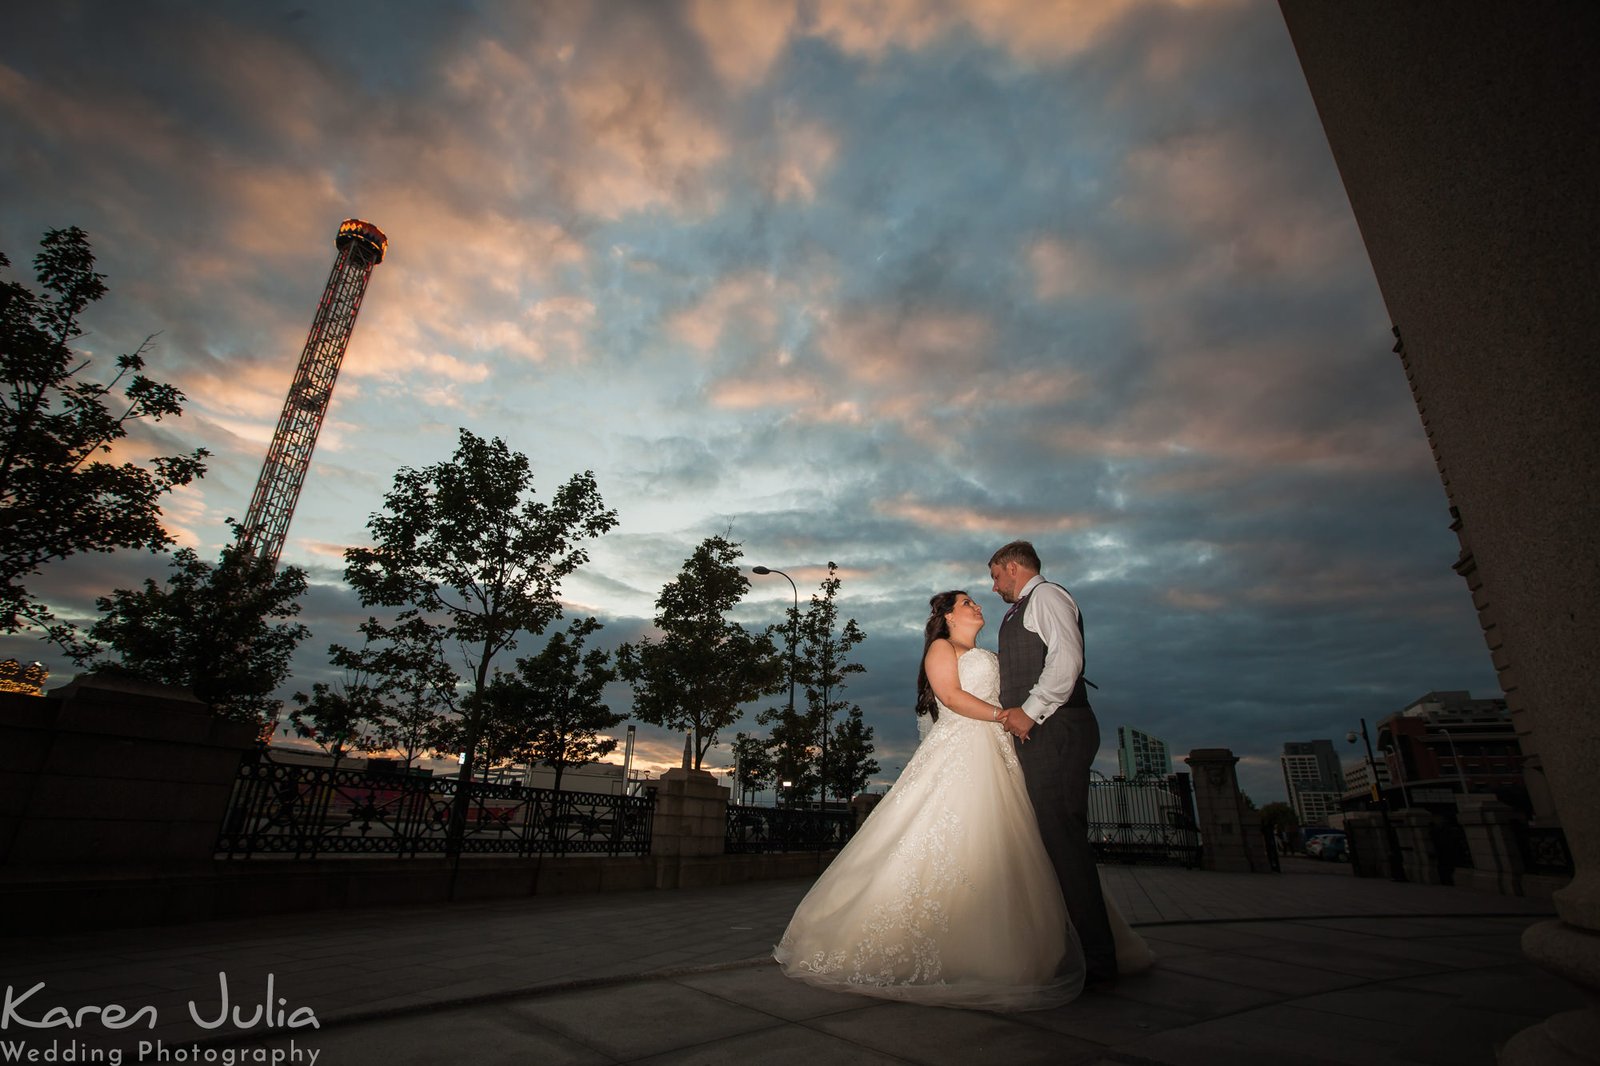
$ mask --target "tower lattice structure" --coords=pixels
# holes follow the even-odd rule
[[[333,389],[373,268],[384,259],[388,239],[378,227],[360,219],[347,219],[340,225],[336,239],[337,256],[318,307],[241,530],[241,542],[249,551],[276,566],[332,395]]]

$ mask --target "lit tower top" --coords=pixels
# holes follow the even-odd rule
[[[241,530],[240,539],[255,555],[277,564],[351,334],[373,268],[384,259],[388,239],[378,227],[360,219],[347,219],[340,225],[336,239],[337,256],[318,307]]]

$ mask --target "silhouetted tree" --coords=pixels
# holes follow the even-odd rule
[[[735,755],[737,775],[735,780],[741,803],[747,802],[751,792],[758,793],[770,786],[774,779],[774,763],[766,740],[743,732],[737,732],[731,746]]]
[[[1274,831],[1282,831],[1286,836],[1299,828],[1299,820],[1292,807],[1287,802],[1275,801],[1263,805],[1260,809],[1261,824]]]
[[[82,334],[78,315],[107,292],[85,233],[75,227],[45,233],[33,265],[43,296],[14,281],[0,284],[0,633],[37,627],[47,639],[80,656],[94,651],[77,645],[75,632],[28,592],[25,582],[48,564],[82,552],[104,552],[119,548],[159,550],[174,542],[161,523],[160,497],[204,474],[205,450],[152,459],[148,465],[104,460],[133,423],[182,414],[183,393],[142,374],[149,338],[133,353],[118,357],[109,382],[84,379],[94,361],[74,351],[70,343]],[[0,253],[0,269],[11,263]]]
[[[852,704],[847,710],[845,716],[834,728],[827,770],[828,776],[827,787],[832,794],[847,800],[864,791],[872,778],[881,768],[872,757],[874,729],[866,725],[860,707]]]
[[[604,687],[617,677],[608,650],[592,648],[585,651],[585,641],[603,627],[594,617],[570,622],[565,632],[556,632],[537,655],[518,659],[515,673],[498,673],[489,689],[495,727],[509,734],[512,757],[528,764],[540,763],[555,770],[554,787],[559,790],[565,769],[599,760],[616,749],[617,739],[601,734],[626,720],[626,715],[612,712],[603,699]]]
[[[275,722],[282,703],[271,695],[288,675],[291,655],[310,630],[290,620],[300,611],[298,600],[307,587],[304,571],[294,567],[278,569],[234,545],[224,549],[216,566],[203,562],[193,549],[184,548],[171,555],[171,574],[164,585],[148,579],[140,590],[119,589],[96,601],[102,616],[89,630],[89,637],[116,651],[122,667],[147,680],[186,687],[223,717],[267,725]],[[96,660],[93,667],[111,665],[111,660]]]
[[[763,711],[757,718],[758,723],[769,726],[767,746],[771,763],[773,780],[780,790],[780,797],[783,802],[790,803],[809,798],[820,783],[820,753],[818,715],[804,708],[797,708],[792,714],[786,703]]]
[[[292,697],[297,706],[289,715],[289,720],[297,736],[311,740],[330,756],[335,770],[343,758],[353,752],[371,752],[380,745],[376,735],[377,698],[372,687],[364,681],[347,678],[336,685],[316,681],[310,695],[298,692]]]
[[[805,691],[808,707],[817,732],[821,767],[818,776],[826,788],[838,795],[833,782],[849,778],[837,778],[832,771],[829,745],[835,716],[846,712],[851,705],[839,697],[849,675],[864,672],[863,664],[849,660],[849,652],[866,638],[852,617],[839,627],[837,596],[843,580],[838,577],[836,563],[829,561],[828,576],[821,582],[820,593],[813,594],[799,621],[800,642],[797,674]]]
[[[347,550],[345,577],[367,607],[401,608],[396,624],[433,627],[440,647],[452,644],[459,650],[465,670],[459,678],[463,780],[471,780],[483,737],[491,664],[498,654],[515,649],[522,634],[539,634],[560,615],[559,584],[589,558],[582,543],[616,526],[616,512],[605,509],[592,472],[572,476],[545,504],[531,497],[533,475],[527,457],[510,449],[502,439],[485,440],[462,428],[452,459],[420,469],[401,468],[384,500],[384,512],[371,514],[367,525],[375,546]],[[458,842],[466,821],[469,791],[462,788],[453,811],[451,841]]]
[[[373,735],[379,750],[399,752],[408,768],[425,751],[454,754],[443,732],[444,722],[457,711],[456,674],[446,661],[438,629],[422,617],[387,626],[371,617],[359,627],[367,640],[359,650],[336,644],[330,647],[330,661],[365,680],[375,702],[372,714]]]
[[[743,705],[775,691],[785,682],[784,664],[768,634],[754,634],[726,616],[742,599],[750,586],[736,562],[743,556],[739,545],[718,535],[703,540],[656,601],[655,625],[662,635],[659,640],[644,639],[618,648],[618,670],[634,689],[634,717],[671,730],[692,733],[693,766],[698,769],[707,751],[717,742],[718,732],[738,721]]]

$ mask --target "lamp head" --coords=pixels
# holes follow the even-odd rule
[[[771,573],[770,569],[764,566],[759,565],[752,567],[752,573],[759,575],[767,575]]]
[[[1350,730],[1346,735],[1347,742],[1352,744],[1356,742],[1358,736],[1356,732]]]

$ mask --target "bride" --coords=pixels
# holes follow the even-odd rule
[[[1041,1009],[1065,1004],[1081,992],[1086,967],[1051,864],[1044,850],[1011,739],[998,723],[998,658],[974,644],[984,622],[981,608],[962,590],[933,596],[918,684],[918,713],[931,723],[898,782],[802,900],[773,954],[787,975],[818,986],[922,1004],[1006,1011]],[[1133,954],[1149,952],[1113,913],[1112,925]],[[1123,973],[1142,967],[1131,957]]]

